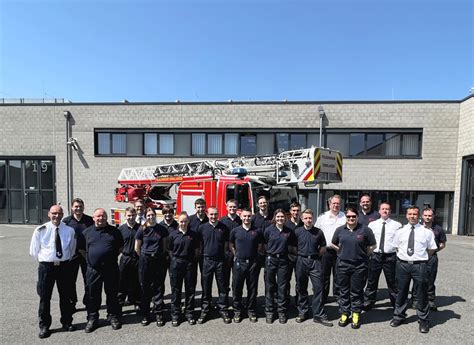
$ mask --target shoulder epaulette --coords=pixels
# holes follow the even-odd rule
[[[41,226],[36,229],[37,231],[41,231],[45,229],[46,229],[46,225],[43,225]]]

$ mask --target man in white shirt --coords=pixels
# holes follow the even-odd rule
[[[144,200],[141,199],[137,199],[134,203],[133,205],[135,209],[137,214],[136,217],[136,223],[137,223],[141,225],[145,224],[146,220],[145,212],[146,208],[146,206]]]
[[[74,332],[75,328],[72,324],[72,317],[73,309],[70,302],[71,292],[71,281],[72,277],[70,273],[71,264],[70,261],[75,253],[76,245],[75,233],[74,229],[61,222],[64,212],[60,205],[52,205],[48,213],[49,222],[37,227],[33,233],[30,245],[30,254],[35,260],[39,262],[37,291],[40,298],[39,309],[38,313],[39,317],[39,328],[40,326],[39,338],[47,338],[51,334],[49,329],[52,321],[50,311],[50,302],[55,282],[56,283],[59,295],[61,318],[60,320],[64,330]]]
[[[397,262],[396,275],[398,283],[398,292],[396,300],[393,318],[389,325],[396,328],[406,320],[407,298],[411,279],[417,283],[417,295],[418,299],[417,308],[417,314],[419,322],[419,332],[424,333],[429,333],[429,306],[427,296],[428,271],[427,266],[429,257],[434,254],[437,248],[434,237],[433,232],[418,222],[420,211],[418,207],[414,206],[410,206],[406,212],[406,216],[408,223],[396,232],[392,244],[397,250]]]
[[[393,308],[394,307],[397,294],[396,275],[396,249],[392,245],[393,239],[397,230],[402,227],[401,223],[395,221],[390,218],[391,212],[391,205],[387,202],[382,202],[379,207],[380,218],[369,223],[369,227],[373,231],[377,244],[377,246],[373,252],[369,260],[368,280],[364,295],[364,309],[368,310],[373,307],[376,301],[379,280],[381,272],[383,271],[387,285],[390,299]]]
[[[327,249],[322,258],[323,284],[323,296],[322,301],[323,305],[327,302],[329,291],[331,272],[333,273],[333,295],[337,300],[338,294],[338,288],[336,282],[336,266],[337,252],[331,245],[333,236],[337,227],[346,225],[346,219],[344,213],[341,211],[342,197],[336,194],[329,199],[329,210],[318,217],[315,226],[323,231],[327,245]]]

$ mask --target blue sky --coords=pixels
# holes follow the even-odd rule
[[[231,99],[238,101],[281,100],[412,100],[463,99],[474,85],[474,52],[473,0],[401,0],[251,1],[89,1],[18,1],[0,0],[0,98],[64,98],[76,102],[147,101],[225,101]]]

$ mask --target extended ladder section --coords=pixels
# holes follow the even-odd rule
[[[128,168],[122,169],[119,179],[120,183],[148,183],[159,182],[161,178],[171,177],[216,176],[241,174],[270,176],[275,178],[277,184],[290,184],[302,182],[307,183],[319,183],[340,182],[342,178],[342,157],[339,152],[321,148],[313,148],[285,151],[279,154],[249,157],[241,157],[225,159],[207,160],[167,164],[144,167]],[[331,176],[325,174],[323,179],[319,178],[321,172],[327,172],[328,167],[332,169]]]

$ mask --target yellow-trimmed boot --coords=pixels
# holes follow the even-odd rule
[[[348,325],[349,323],[349,317],[345,314],[341,314],[341,316],[339,320],[338,324],[340,327],[344,327]]]
[[[352,315],[352,322],[351,326],[353,329],[357,329],[360,328],[360,313],[358,312],[353,312]]]

